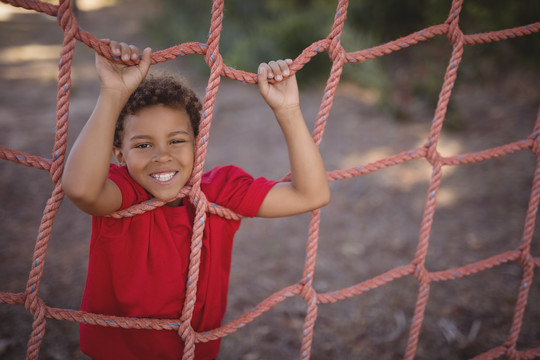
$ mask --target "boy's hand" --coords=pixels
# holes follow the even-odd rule
[[[152,50],[149,48],[144,49],[142,57],[139,56],[139,51],[136,46],[109,40],[109,39],[102,40],[110,46],[113,55],[124,62],[132,61],[137,65],[131,66],[111,61],[99,55],[96,55],[96,67],[101,84],[102,90],[109,90],[115,92],[127,99],[140,83],[147,75],[151,62],[151,54]]]
[[[290,72],[289,65],[293,63],[291,59],[272,61],[268,63],[260,63],[258,70],[258,84],[261,95],[274,112],[281,112],[299,108],[299,101],[298,88],[295,76],[290,76]],[[276,80],[274,84],[269,83],[270,80]]]

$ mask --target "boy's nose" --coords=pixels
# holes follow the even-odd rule
[[[155,150],[154,155],[152,160],[156,162],[165,162],[170,160],[171,158],[171,156],[167,148],[159,147],[155,147]]]

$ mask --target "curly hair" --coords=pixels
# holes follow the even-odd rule
[[[190,119],[195,138],[197,137],[201,114],[202,104],[193,90],[186,85],[182,79],[168,74],[153,74],[144,79],[136,90],[131,95],[121,112],[117,121],[114,136],[114,147],[121,147],[122,143],[122,135],[124,127],[124,121],[127,115],[132,115],[144,108],[149,106],[161,104],[176,109],[185,109]]]

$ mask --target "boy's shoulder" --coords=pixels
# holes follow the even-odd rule
[[[232,165],[223,165],[215,167],[208,171],[204,173],[201,180],[201,184],[209,184],[213,183],[217,181],[229,181],[233,179],[238,177],[242,177],[246,176],[250,177],[252,176],[238,166]]]
[[[203,173],[201,181],[201,189],[205,194],[212,201],[216,200],[216,196],[221,193],[226,192],[230,189],[234,188],[246,181],[252,181],[253,177],[241,168],[234,165],[224,165],[222,166],[218,166],[204,173]]]
[[[243,216],[250,217],[254,217],[259,209],[261,204],[271,187],[275,185],[276,181],[269,180],[263,177],[255,178],[243,169],[233,165],[228,165],[224,166],[219,166],[203,174],[201,181],[201,189],[209,202],[228,208]]]

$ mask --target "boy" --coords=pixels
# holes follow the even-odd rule
[[[138,65],[128,66],[112,62],[100,56],[96,56],[96,67],[102,87],[95,109],[77,139],[67,161],[62,181],[63,191],[80,209],[93,216],[92,234],[87,281],[81,309],[89,312],[132,317],[179,318],[184,300],[194,208],[190,202],[176,197],[184,185],[188,183],[193,169],[195,149],[201,106],[193,91],[170,78],[145,79],[151,63],[151,48],[146,48],[140,58],[136,46],[105,40],[110,46],[113,54],[125,61],[132,59]],[[255,179],[235,166],[217,167],[202,176],[201,189],[209,201],[228,208],[244,216],[275,217],[295,215],[321,207],[328,203],[330,194],[323,162],[306,126],[300,110],[297,84],[294,76],[289,76],[290,59],[260,64],[258,74],[258,84],[261,95],[273,111],[284,135],[288,147],[292,181],[279,183],[261,178]],[[196,331],[206,331],[220,326],[225,312],[233,237],[240,223],[209,215],[205,223],[199,280],[192,325]],[[177,359],[182,356],[183,343],[175,332],[165,331],[110,328],[90,325],[80,325],[81,350],[94,359]],[[103,216],[153,197],[163,201],[168,205],[137,216],[118,219]],[[214,359],[218,356],[220,340],[197,344],[195,353],[196,359]],[[120,167],[110,164],[111,150]],[[269,84],[268,79],[274,79],[277,83]]]

